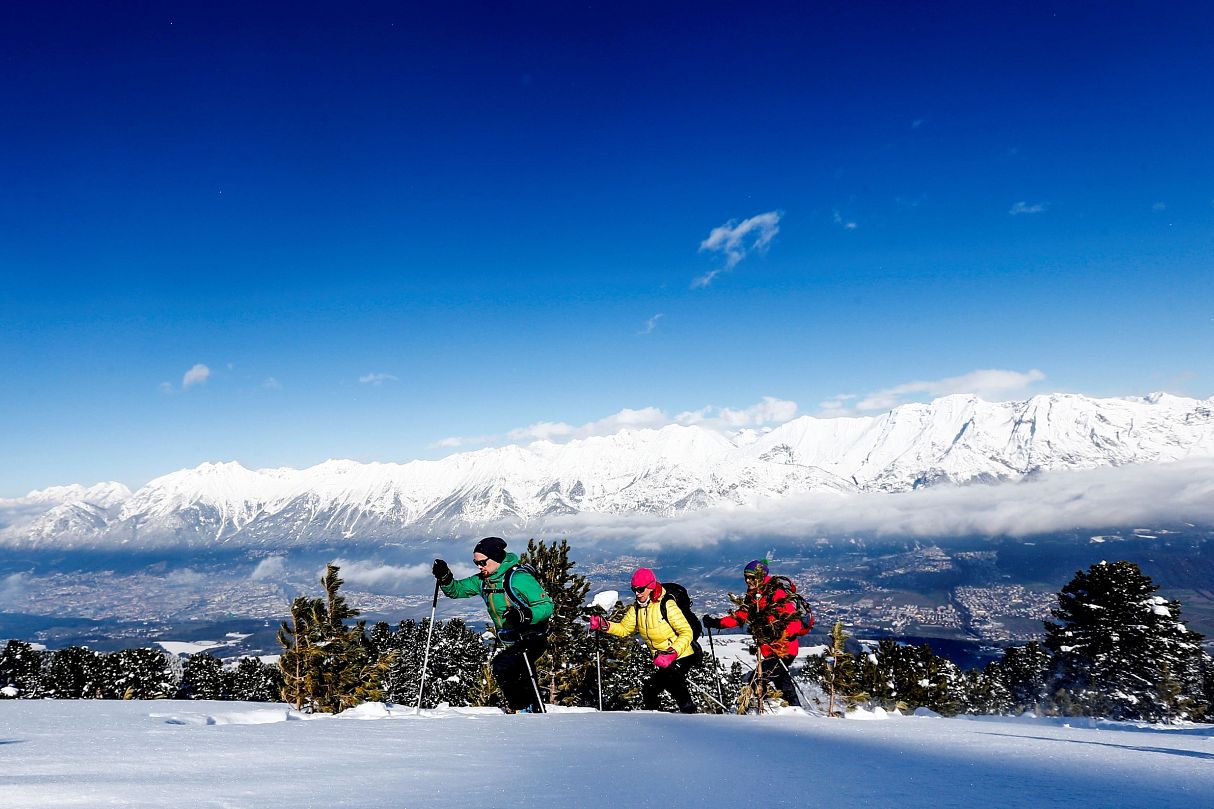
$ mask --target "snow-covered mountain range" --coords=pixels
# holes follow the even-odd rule
[[[237,463],[208,463],[160,477],[133,493],[118,483],[56,487],[0,502],[0,539],[6,544],[38,547],[130,543],[285,545],[323,541],[395,539],[506,524],[534,528],[553,516],[593,513],[674,516],[718,505],[753,503],[799,493],[906,492],[920,487],[1014,479],[1044,471],[1158,463],[1193,457],[1214,457],[1214,401],[1155,394],[1140,398],[1097,399],[1052,393],[1017,402],[989,403],[968,395],[947,396],[926,404],[907,404],[877,417],[799,418],[767,431],[727,435],[697,426],[672,425],[660,429],[631,430],[559,444],[544,441],[455,454],[440,460],[396,464],[329,461],[307,469],[248,469]]]

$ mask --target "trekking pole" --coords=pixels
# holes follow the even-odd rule
[[[720,707],[722,713],[728,713],[729,709],[708,691],[692,681],[688,679],[688,685],[711,702]]]
[[[596,667],[598,700],[598,709],[601,713],[603,709],[601,668],[600,651],[600,646],[599,631],[594,631],[595,643]]]
[[[717,684],[719,700],[719,704],[724,705],[724,697],[720,674],[720,668],[715,653],[715,646],[711,627],[704,627],[707,631],[710,643],[710,650],[712,655],[714,666],[714,677]]]
[[[416,714],[420,714],[425,679],[435,620],[437,601],[439,590],[439,584],[436,579],[435,583],[432,602],[432,609],[427,637],[423,662],[419,680],[419,690],[417,700]]]
[[[540,695],[539,686],[534,674],[527,654],[527,650],[524,647],[521,652],[528,674],[528,678],[532,685],[541,713],[547,713],[546,708]]]

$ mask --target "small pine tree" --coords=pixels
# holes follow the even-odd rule
[[[381,699],[381,681],[391,665],[391,656],[378,657],[365,634],[365,622],[360,621],[348,628],[343,622],[358,615],[358,611],[348,605],[340,590],[343,582],[339,575],[339,567],[330,563],[321,579],[324,599],[295,598],[291,606],[291,620],[282,624],[278,637],[284,651],[279,662],[284,682],[282,698],[302,710],[335,713],[366,701]]]
[[[1007,692],[1009,702],[1007,710],[1017,714],[1029,711],[1039,714],[1046,712],[1049,707],[1050,674],[1052,663],[1051,657],[1038,641],[1033,640],[1021,646],[1008,647],[1003,650],[1003,658],[995,664],[995,674]]]
[[[819,680],[827,698],[826,712],[828,716],[843,717],[847,711],[866,698],[859,686],[860,675],[855,657],[845,650],[848,637],[841,622],[836,622],[832,628],[829,648],[827,654],[819,658],[821,669]]]
[[[105,665],[108,697],[128,700],[137,699],[141,700],[170,698],[176,693],[177,685],[168,656],[163,651],[147,648],[122,649],[105,656]]]
[[[0,687],[10,686],[16,689],[19,696],[25,698],[37,696],[40,688],[43,667],[49,655],[45,650],[35,649],[31,644],[17,640],[9,640],[0,654]]]
[[[235,700],[255,702],[273,702],[281,699],[282,683],[282,674],[278,666],[267,664],[254,657],[244,657],[237,664],[232,674],[231,687],[231,698]]]
[[[56,699],[99,699],[104,692],[104,669],[102,657],[86,647],[70,646],[51,653],[44,669],[40,689],[41,696]]]
[[[178,686],[177,699],[189,699],[226,700],[231,698],[233,683],[231,673],[224,671],[222,660],[207,652],[199,652],[186,658],[182,670],[182,677]]]

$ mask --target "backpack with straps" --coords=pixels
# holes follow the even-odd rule
[[[814,614],[807,600],[797,592],[796,584],[786,576],[777,576],[773,575],[770,579],[774,582],[788,594],[787,598],[796,608],[796,613],[788,619],[790,623],[794,620],[799,620],[803,628],[799,635],[808,634],[814,623]]]
[[[699,618],[694,613],[692,609],[692,601],[685,587],[677,583],[671,582],[662,582],[663,595],[660,604],[660,609],[663,619],[670,623],[667,614],[667,607],[668,601],[674,601],[676,605],[681,611],[692,631],[693,643],[697,641],[703,633],[703,627]]]
[[[514,590],[512,582],[514,574],[521,570],[531,575],[543,593],[547,595],[538,571],[531,563],[519,563],[506,570],[503,579],[503,587],[508,603],[512,604],[522,612],[524,608],[530,611],[530,605]],[[528,625],[528,629],[524,630],[523,634],[527,635],[536,633],[547,634],[549,627],[548,620],[535,624]]]

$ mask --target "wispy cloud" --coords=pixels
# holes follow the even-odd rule
[[[686,411],[675,416],[674,423],[686,425],[695,425],[723,430],[734,430],[743,428],[782,424],[796,417],[799,408],[795,402],[768,396],[750,407],[738,409],[730,408],[707,407],[692,411]]]
[[[1018,201],[1012,205],[1009,211],[1009,215],[1018,215],[1037,214],[1046,211],[1048,207],[1048,203],[1038,203],[1030,204],[1024,201]]]
[[[404,566],[376,563],[372,561],[337,559],[333,563],[341,567],[341,578],[354,588],[368,588],[372,590],[396,593],[412,593],[417,591],[418,582],[427,579],[431,576],[431,567],[427,564],[419,564]]]
[[[1110,528],[1185,521],[1197,524],[1214,524],[1214,459],[1199,459],[1159,465],[1140,465],[1048,473],[1020,481],[989,485],[943,486],[901,494],[805,495],[766,500],[746,506],[729,505],[670,518],[651,515],[580,514],[550,519],[536,535],[577,535],[580,540],[606,542],[622,540],[641,550],[712,545],[725,539],[763,542],[775,539],[802,540],[807,537],[869,535],[891,537],[924,537],[1025,536],[1079,528],[1096,531]]]
[[[664,317],[664,314],[658,313],[647,320],[645,325],[638,334],[645,335],[652,333],[655,329],[660,319]]]
[[[598,436],[612,435],[624,429],[658,429],[672,424],[693,425],[724,431],[781,424],[797,416],[797,403],[768,396],[756,404],[742,408],[708,406],[695,410],[683,411],[672,417],[658,407],[625,408],[609,416],[579,425],[562,422],[545,421],[514,429],[501,436],[448,437],[432,444],[430,448],[451,449],[466,446],[498,444],[502,442],[521,443],[544,441],[559,443]]]
[[[275,377],[268,377],[262,382],[261,387],[266,390],[282,390],[282,385]]]
[[[925,118],[919,118],[912,121],[911,126],[912,130],[918,130],[923,126],[925,122]]]
[[[749,254],[756,251],[761,252],[765,251],[779,231],[779,223],[782,217],[782,211],[772,211],[751,217],[742,221],[732,220],[713,229],[707,238],[702,241],[699,248],[700,252],[718,253],[724,256],[724,265],[694,279],[691,285],[694,289],[706,287],[720,274],[731,270]]]
[[[918,395],[936,397],[954,394],[972,394],[984,399],[997,399],[1024,390],[1034,383],[1045,379],[1045,374],[1035,368],[1025,372],[999,369],[979,369],[962,375],[936,380],[911,381],[862,395],[852,394],[840,394],[820,404],[823,415],[847,415],[854,412],[865,412],[889,410]]]
[[[1166,211],[1168,207],[1165,202],[1160,201],[1152,204],[1152,210],[1156,212],[1161,212]]]
[[[178,390],[171,382],[161,382],[158,387],[161,393],[168,395],[187,390],[192,387],[204,384],[208,381],[212,373],[211,369],[205,364],[197,363],[184,373]]]
[[[369,373],[359,377],[358,381],[362,384],[369,384],[373,386],[380,386],[386,382],[392,382],[399,381],[397,377],[391,374],[385,373]]]
[[[284,578],[286,571],[284,557],[269,557],[260,561],[253,571],[250,575],[250,579],[257,581],[264,580],[280,580]]]
[[[208,380],[211,375],[211,369],[204,364],[198,363],[188,370],[183,376],[181,386],[183,390],[187,389],[193,386],[203,384]]]
[[[855,230],[858,224],[854,221],[846,219],[841,215],[840,211],[836,209],[833,212],[832,218],[833,222],[846,230]]]

